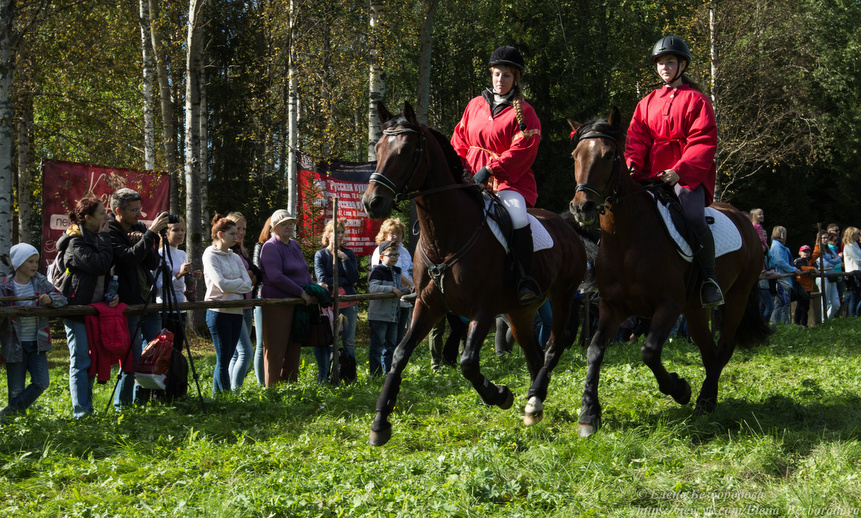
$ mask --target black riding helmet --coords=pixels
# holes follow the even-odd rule
[[[522,55],[515,47],[506,45],[498,48],[491,54],[489,61],[489,66],[501,65],[507,65],[515,67],[522,72],[525,67],[524,61]]]
[[[691,55],[688,45],[682,39],[675,36],[665,36],[658,41],[653,47],[651,54],[651,59],[654,64],[659,56],[670,54],[677,56],[680,60],[684,60],[686,64],[685,69],[690,65]],[[684,72],[680,66],[679,71],[676,76],[668,84],[673,83]]]

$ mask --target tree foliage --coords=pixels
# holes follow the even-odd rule
[[[534,169],[539,187],[539,206],[561,212],[573,193],[567,116],[583,121],[607,113],[614,104],[627,116],[657,81],[647,54],[660,36],[674,33],[690,43],[695,58],[690,72],[714,96],[720,136],[718,161],[723,198],[745,209],[763,206],[771,222],[789,227],[791,236],[805,237],[812,219],[835,220],[844,225],[854,210],[853,194],[861,182],[854,170],[861,136],[861,37],[859,3],[854,0],[742,0],[658,2],[647,0],[529,0],[525,2],[446,0],[438,3],[433,29],[428,106],[429,124],[450,135],[468,101],[490,84],[486,60],[494,48],[507,43],[518,46],[527,60],[523,91],[542,121],[542,142]],[[294,52],[299,100],[299,150],[319,159],[364,160],[367,153],[370,52],[369,3],[365,0],[209,0],[204,11],[203,44],[208,112],[206,153],[209,210],[245,212],[253,235],[273,209],[287,205],[286,165],[289,159],[287,66],[291,48]],[[141,39],[135,2],[86,1],[19,2],[19,7],[51,6],[26,32],[17,20],[15,99],[30,99],[19,105],[19,116],[32,104],[31,159],[52,158],[135,168],[144,168]],[[396,112],[405,101],[416,102],[424,2],[378,1],[385,13],[378,31],[386,82],[385,104]],[[174,108],[184,106],[187,2],[158,2],[153,18]],[[184,121],[162,126],[160,109],[155,111],[157,140],[175,131],[176,155],[183,156]],[[708,7],[716,6],[716,77],[711,78]],[[156,167],[166,167],[167,146],[156,145]]]

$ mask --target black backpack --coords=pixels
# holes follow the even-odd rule
[[[353,382],[357,379],[357,364],[355,358],[347,353],[344,348],[340,348],[338,353],[339,367],[339,377],[345,384],[349,384]]]
[[[46,276],[53,286],[58,290],[65,295],[67,295],[64,289],[69,277],[69,272],[65,265],[64,256],[64,251],[60,251],[53,262],[47,267]]]
[[[164,393],[164,397],[166,401],[171,401],[177,398],[181,398],[186,396],[188,392],[188,374],[189,368],[187,359],[183,355],[181,350],[174,349],[171,358],[171,363],[169,372],[165,383],[166,385]]]

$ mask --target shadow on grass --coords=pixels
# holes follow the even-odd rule
[[[695,415],[692,404],[681,406],[673,404],[664,410],[625,414],[620,411],[605,411],[604,426],[615,431],[654,430],[661,428],[672,428],[674,435],[687,440],[693,444],[702,445],[718,440],[731,440],[734,436],[745,435],[770,436],[778,442],[790,443],[793,451],[806,452],[821,442],[855,440],[861,439],[861,397],[854,395],[846,395],[827,402],[812,402],[802,403],[784,395],[775,395],[761,401],[751,401],[740,399],[723,399],[714,413],[704,415]],[[576,415],[565,415],[565,419],[576,424]]]

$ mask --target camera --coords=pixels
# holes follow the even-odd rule
[[[172,224],[179,223],[180,221],[180,217],[179,215],[171,214],[164,212],[160,213],[163,214],[167,214],[168,222],[168,224]]]

